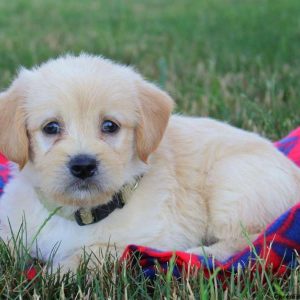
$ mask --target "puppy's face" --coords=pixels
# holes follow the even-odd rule
[[[23,166],[30,159],[39,180],[39,187],[51,199],[65,205],[89,206],[106,203],[124,184],[128,183],[143,172],[148,156],[157,148],[167,125],[173,102],[169,96],[153,85],[146,82],[136,73],[129,68],[115,64],[102,58],[83,55],[77,57],[69,56],[50,61],[32,71],[22,70],[10,88],[0,95],[0,149],[7,157]]]

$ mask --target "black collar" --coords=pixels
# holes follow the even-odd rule
[[[106,204],[91,208],[80,208],[74,213],[74,217],[77,224],[81,226],[93,224],[98,222],[102,220],[111,214],[115,209],[119,208],[119,209],[123,208],[126,202],[126,198],[137,188],[141,179],[144,176],[142,175],[136,177],[134,183],[124,185],[119,192],[114,195],[111,201]]]
[[[104,205],[99,205],[99,206],[88,209],[81,208],[77,210],[74,214],[75,219],[78,225],[82,226],[96,223],[102,220],[108,216],[110,214],[117,208],[123,208],[124,204],[124,200],[123,197],[122,192],[118,192],[120,193],[115,194],[110,202]]]

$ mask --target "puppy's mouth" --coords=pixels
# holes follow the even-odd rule
[[[80,180],[74,179],[70,180],[63,185],[61,190],[56,192],[55,199],[60,203],[84,207],[87,206],[94,206],[99,204],[103,204],[109,200],[110,196],[104,190],[100,181],[95,179],[88,179]]]
[[[97,181],[93,179],[86,179],[84,180],[72,180],[67,186],[66,184],[65,191],[67,193],[75,194],[78,192],[86,192],[90,194],[97,194],[103,192],[103,188],[102,188],[100,183]]]

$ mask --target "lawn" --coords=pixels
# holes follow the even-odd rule
[[[155,82],[169,92],[177,103],[176,111],[184,114],[214,117],[245,129],[256,131],[273,140],[277,139],[300,124],[300,0],[158,0],[146,1],[120,0],[86,1],[76,0],[55,1],[51,0],[20,0],[12,1],[0,0],[0,89],[6,88],[20,66],[31,67],[48,59],[67,52],[78,53],[83,51],[107,56],[125,64],[133,65],[148,79]],[[57,278],[39,275],[36,280],[29,282],[25,279],[22,270],[26,264],[22,256],[14,260],[2,245],[0,253],[0,288],[1,298],[38,297],[52,299],[56,297],[75,299],[92,297],[103,299],[150,298],[199,298],[258,299],[289,298],[296,290],[300,282],[298,269],[286,278],[277,278],[266,272],[264,281],[258,273],[252,278],[247,272],[238,275],[245,280],[229,278],[227,289],[222,289],[214,279],[206,280],[202,273],[177,281],[168,274],[159,274],[156,280],[150,281],[143,276],[140,270],[120,269],[116,261],[109,261],[96,278],[86,277],[83,269],[76,277]]]

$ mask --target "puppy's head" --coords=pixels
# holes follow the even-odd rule
[[[152,84],[147,82],[129,67],[121,66],[103,58],[84,55],[78,57],[68,56],[53,60],[31,70],[21,70],[18,76],[7,91],[0,94],[0,152],[4,153],[9,159],[19,164],[21,169],[29,159],[39,180],[40,189],[60,204],[86,206],[106,203],[125,183],[131,181],[142,172],[149,156],[158,146],[165,131],[173,104],[172,98]]]

